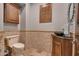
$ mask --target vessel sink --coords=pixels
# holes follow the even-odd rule
[[[54,32],[57,36],[60,36],[64,37],[65,36],[63,32]]]
[[[73,39],[72,38],[74,37],[72,35],[68,36],[66,35],[62,32],[54,32],[55,35],[61,38]]]

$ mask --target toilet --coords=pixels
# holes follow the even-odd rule
[[[14,35],[10,36],[6,36],[6,38],[5,38],[7,42],[7,46],[11,49],[12,52],[11,55],[16,56],[23,56],[24,46],[24,44],[20,42],[19,41],[19,35]]]

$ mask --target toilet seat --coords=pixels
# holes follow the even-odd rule
[[[12,47],[19,48],[24,48],[24,44],[22,43],[15,43],[11,45],[9,45],[12,49]]]
[[[19,48],[24,48],[24,44],[22,43],[16,43],[12,45],[12,47]]]
[[[14,55],[19,56],[23,56],[24,46],[24,44],[22,43],[16,43],[12,45],[12,53],[13,57]]]

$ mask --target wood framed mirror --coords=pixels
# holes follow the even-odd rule
[[[50,3],[45,3],[47,4],[40,5],[40,23],[48,23],[52,22],[52,4]]]

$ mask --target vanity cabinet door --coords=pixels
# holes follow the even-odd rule
[[[14,23],[18,24],[19,22],[19,9],[17,5],[15,4],[5,3],[7,4],[4,4],[5,16],[5,20],[3,20],[7,23]]]
[[[79,42],[78,39],[75,45],[75,55],[78,56],[79,56]]]
[[[61,56],[62,52],[61,54],[61,43],[59,42],[54,41],[54,45],[53,45],[54,47],[54,51],[53,52],[55,56]]]
[[[57,38],[54,36],[53,37],[53,45],[52,43],[53,46],[52,51],[52,55],[55,56],[61,56],[62,54],[62,44],[61,40]]]

